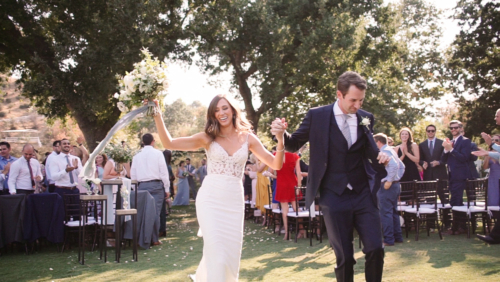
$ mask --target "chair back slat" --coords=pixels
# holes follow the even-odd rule
[[[400,196],[400,202],[406,202],[406,204],[413,207],[414,203],[413,198],[414,200],[414,190],[415,182],[413,181],[409,181],[405,182],[400,182],[401,191]]]
[[[438,188],[437,192],[439,201],[440,199],[441,205],[443,207],[450,202],[450,193],[449,189],[448,180],[439,180],[438,178]]]
[[[305,199],[306,187],[302,186],[296,186],[295,189],[295,201],[297,209],[295,210],[297,216],[298,214],[300,209],[302,208],[303,211],[308,210],[308,206],[307,208],[305,204],[306,200]]]
[[[417,210],[419,209],[421,205],[425,204],[426,205],[434,205],[434,209],[437,209],[437,201],[438,181],[416,181],[415,184],[415,193],[414,193],[417,206]]]
[[[480,179],[471,180],[467,180],[466,191],[467,199],[468,203],[468,207],[470,207],[470,205],[477,206],[478,201],[479,202],[484,202],[485,208],[486,210],[487,208],[487,198],[488,182],[488,178],[478,178]]]

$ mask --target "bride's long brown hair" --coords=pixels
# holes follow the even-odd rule
[[[220,125],[218,121],[215,116],[215,112],[217,107],[218,102],[222,99],[226,100],[230,106],[233,112],[233,116],[232,119],[233,125],[238,132],[245,132],[252,133],[252,126],[248,120],[243,116],[241,114],[240,108],[236,106],[235,103],[224,94],[219,94],[214,97],[210,103],[207,112],[207,121],[205,127],[205,133],[213,139],[220,135]]]

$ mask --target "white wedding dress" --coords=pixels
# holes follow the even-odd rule
[[[238,279],[243,236],[244,206],[244,191],[242,183],[242,178],[248,154],[248,135],[245,143],[231,157],[221,145],[214,141],[207,151],[207,174],[198,193],[196,201],[196,208],[197,216],[200,227],[200,232],[203,237],[203,256],[196,272],[195,282],[213,281],[217,282],[226,281],[237,281]]]

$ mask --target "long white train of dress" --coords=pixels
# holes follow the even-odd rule
[[[196,272],[196,282],[205,282],[237,281],[238,279],[242,246],[244,213],[244,191],[242,183],[242,176],[248,153],[248,142],[245,142],[241,148],[231,156],[217,143],[213,142],[207,152],[207,174],[198,193],[196,201],[196,212],[204,244],[203,249],[203,256]]]

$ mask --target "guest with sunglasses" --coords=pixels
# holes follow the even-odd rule
[[[444,149],[443,146],[443,140],[436,138],[436,125],[431,124],[426,127],[427,140],[426,140],[419,144],[420,157],[420,161],[419,163],[422,167],[424,169],[423,180],[427,181],[440,179],[441,180],[448,180],[448,175],[445,164],[441,162],[441,157]]]
[[[453,138],[452,140],[447,139],[443,141],[443,145],[444,149],[441,160],[441,163],[447,164],[448,168],[450,197],[450,206],[463,206],[463,195],[466,185],[466,180],[472,178],[471,172],[469,166],[469,157],[471,154],[471,140],[465,137],[461,134],[463,125],[459,120],[453,120],[448,124]],[[461,233],[457,226],[454,226],[450,233],[452,235]]]

